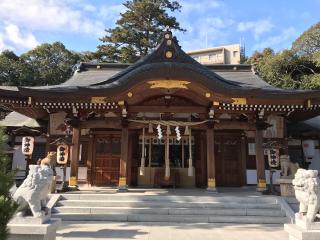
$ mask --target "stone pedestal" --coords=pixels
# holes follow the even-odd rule
[[[305,221],[304,217],[299,216],[299,212],[298,214],[297,212],[295,218],[296,224],[286,224],[284,225],[284,229],[289,235],[289,240],[319,240],[320,238],[320,222],[316,222],[308,223]]]
[[[289,235],[289,240],[319,240],[320,238],[320,230],[307,230],[295,224],[286,224],[284,225],[284,229]]]
[[[9,236],[9,240],[56,240],[56,233],[57,229],[61,224],[61,219],[50,218],[50,215],[39,218],[29,217],[16,217],[9,222],[8,227],[10,235]]]
[[[293,197],[295,196],[295,192],[292,184],[292,179],[281,178],[277,180],[277,182],[280,186],[280,188],[281,196],[286,197]]]

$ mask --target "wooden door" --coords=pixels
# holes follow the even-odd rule
[[[216,178],[217,186],[230,187],[238,187],[242,185],[242,171],[241,139],[240,135],[232,134],[215,134],[215,151],[216,173]]]
[[[121,139],[119,134],[105,134],[107,135],[95,136],[95,147],[94,162],[93,181],[94,185],[101,186],[117,186],[119,179],[120,161],[121,143]]]

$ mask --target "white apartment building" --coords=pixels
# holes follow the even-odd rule
[[[202,64],[238,64],[240,63],[241,53],[241,48],[240,44],[233,44],[231,45],[227,45],[216,47],[203,49],[188,51],[190,52],[186,52],[197,61]]]

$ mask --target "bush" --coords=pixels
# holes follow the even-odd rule
[[[13,216],[17,208],[17,204],[13,200],[10,193],[10,189],[14,183],[14,179],[15,171],[12,172],[10,162],[5,151],[7,139],[6,135],[4,133],[4,129],[0,127],[0,240],[5,240],[8,236],[8,232],[7,225],[10,220]]]

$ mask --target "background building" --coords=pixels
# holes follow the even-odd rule
[[[226,45],[217,47],[195,50],[187,52],[187,53],[197,61],[202,64],[239,64],[240,62],[242,52],[241,49],[241,45],[239,44],[234,44],[230,45]]]

